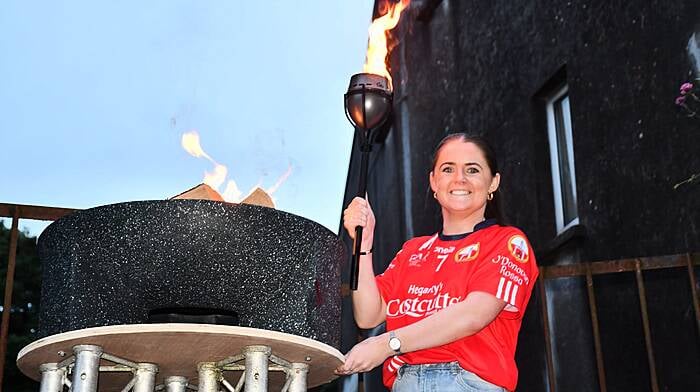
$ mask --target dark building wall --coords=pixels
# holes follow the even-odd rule
[[[587,260],[674,253],[700,248],[697,184],[673,190],[673,185],[688,177],[700,168],[698,121],[687,119],[673,104],[679,83],[686,79],[690,68],[685,47],[698,17],[698,2],[574,2],[552,1],[524,2],[476,2],[438,1],[431,15],[415,13],[422,8],[413,6],[415,19],[405,21],[401,47],[393,51],[392,62],[400,96],[405,96],[409,112],[414,198],[424,199],[430,155],[434,145],[445,133],[461,130],[487,134],[500,155],[507,212],[512,222],[526,229],[536,247],[545,247],[555,236],[552,193],[546,125],[541,114],[544,110],[538,95],[549,82],[565,72],[572,104],[579,213],[589,239],[581,246]],[[416,229],[434,230],[435,221],[425,217],[423,203],[413,203]],[[421,2],[429,9],[431,2]]]
[[[464,130],[485,135],[495,147],[502,173],[501,189],[509,222],[525,230],[535,247],[540,265],[553,265],[700,251],[700,180],[673,187],[700,171],[700,118],[689,118],[673,103],[681,83],[692,78],[687,45],[693,33],[700,30],[700,1],[495,1],[415,0],[392,34],[399,42],[389,56],[395,91],[393,127],[382,145],[375,147],[370,165],[368,193],[378,221],[375,237],[375,270],[382,271],[406,239],[440,229],[439,210],[427,185],[433,148],[445,134]],[[647,296],[661,389],[674,390],[700,385],[700,347],[685,271],[644,272],[654,295]],[[650,376],[639,312],[634,273],[595,277],[600,314],[608,390],[647,390]],[[558,390],[599,390],[585,278],[568,278],[548,281],[546,287]],[[544,99],[547,93],[563,82],[569,85],[580,224],[557,236]],[[547,391],[547,376],[539,304],[541,300],[537,286],[522,328],[517,358],[521,371],[519,390]],[[359,167],[356,146],[350,166],[345,204],[354,196]]]

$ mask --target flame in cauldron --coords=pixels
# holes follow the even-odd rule
[[[183,134],[181,140],[181,144],[184,150],[192,156],[199,158],[205,158],[213,164],[214,168],[212,172],[205,172],[203,182],[219,193],[222,185],[226,183],[223,193],[221,195],[224,200],[230,202],[240,202],[253,193],[256,189],[260,187],[262,181],[254,186],[244,195],[233,178],[227,181],[228,170],[226,166],[215,161],[210,155],[205,152],[200,143],[200,137],[196,131],[191,131]],[[287,179],[292,174],[292,165],[290,164],[287,169],[276,181],[274,185],[265,191],[271,197]]]

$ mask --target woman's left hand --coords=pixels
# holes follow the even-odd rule
[[[335,373],[339,375],[347,375],[355,373],[366,372],[382,364],[386,358],[393,354],[388,345],[388,337],[386,333],[378,336],[367,338],[353,347],[346,356],[345,363],[336,369]]]

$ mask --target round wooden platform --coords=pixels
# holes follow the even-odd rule
[[[24,374],[35,380],[40,380],[39,366],[44,363],[59,362],[73,355],[72,346],[86,344],[101,346],[106,353],[135,362],[155,363],[159,368],[156,384],[160,384],[169,376],[187,376],[191,385],[197,385],[197,363],[202,362],[216,362],[241,353],[244,346],[263,345],[271,347],[273,354],[290,362],[305,363],[309,365],[307,384],[309,388],[329,382],[335,378],[334,369],[344,362],[344,356],[336,349],[323,343],[307,338],[279,332],[251,328],[203,324],[144,324],[109,326],[83,329],[50,336],[36,341],[23,348],[18,354],[17,365]],[[99,391],[121,391],[131,378],[131,373],[100,373]],[[270,371],[268,389],[281,389],[286,378],[283,372]],[[241,372],[226,371],[223,376],[235,385]],[[101,365],[112,365],[113,363],[103,360]]]

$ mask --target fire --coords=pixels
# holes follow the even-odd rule
[[[190,154],[195,157],[204,157],[213,162],[212,158],[204,152],[200,144],[199,135],[194,131],[183,134],[181,141],[182,147]]]
[[[214,189],[218,191],[218,189],[226,180],[227,173],[228,171],[226,166],[216,163],[214,169],[214,173],[206,172],[203,181],[204,183],[210,186]]]
[[[364,63],[363,72],[384,76],[388,79],[390,88],[392,88],[392,79],[387,67],[386,60],[389,49],[387,45],[387,39],[386,32],[394,28],[398,23],[401,13],[409,4],[411,0],[402,0],[398,3],[391,3],[386,14],[374,20],[369,28],[369,40],[365,65]]]
[[[220,193],[221,186],[226,182],[226,187],[221,195],[225,201],[232,202],[240,202],[245,198],[237,183],[232,178],[227,181],[228,171],[228,167],[217,162],[201,147],[199,135],[196,131],[191,131],[183,134],[181,140],[181,144],[184,150],[192,156],[199,158],[204,158],[211,162],[214,166],[212,173],[205,170],[203,182],[208,185],[216,191]],[[266,190],[270,198],[287,179],[292,174],[292,167],[290,163],[287,169],[277,180],[274,185]],[[254,192],[256,188],[260,188],[262,181],[260,181],[255,185],[246,193],[246,197]]]
[[[201,147],[199,135],[196,131],[192,131],[183,134],[181,140],[182,147],[191,155],[195,157],[203,157],[205,158],[215,165],[213,173],[205,172],[203,182],[216,190],[224,183],[228,172],[227,167],[216,162]]]
[[[242,193],[234,180],[229,180],[229,181],[222,195],[223,199],[228,201],[231,200],[241,200],[241,197]]]
[[[278,179],[274,185],[266,190],[266,191],[271,197],[278,189],[287,179],[291,174],[292,172],[292,168],[291,164],[289,164],[287,169]]]

